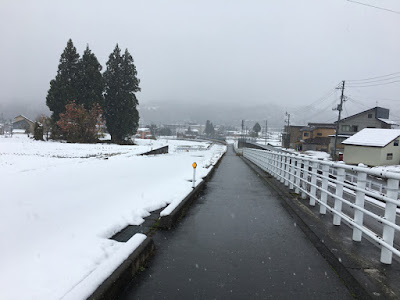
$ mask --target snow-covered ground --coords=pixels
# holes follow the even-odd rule
[[[400,165],[391,165],[387,166],[380,166],[374,167],[371,169],[379,170],[377,171],[384,172],[391,172],[400,173]]]
[[[330,154],[326,152],[320,151],[318,151],[308,150],[303,153],[314,158],[319,159],[330,159]]]
[[[192,189],[192,162],[197,162],[197,179],[205,176],[226,150],[225,146],[215,145],[208,147],[208,143],[171,140],[135,140],[140,146],[123,146],[104,144],[74,144],[34,141],[22,135],[9,138],[0,137],[0,181],[1,185],[0,222],[2,246],[0,250],[0,299],[85,299],[146,237],[138,233],[127,243],[121,243],[108,239],[129,224],[139,225],[151,211],[167,206],[166,213],[179,203]],[[168,144],[171,153],[157,156],[140,156],[136,155]],[[186,151],[180,151],[183,145]]]
[[[251,138],[247,136],[246,139],[249,141],[255,142],[262,145],[268,144],[273,146],[277,146],[277,147],[281,146],[281,133],[279,132],[269,132],[268,134],[268,138],[266,139],[261,137],[259,138]],[[227,143],[229,143],[234,144],[239,138],[240,137],[227,136],[226,139]]]

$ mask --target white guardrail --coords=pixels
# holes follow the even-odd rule
[[[396,223],[396,211],[400,203],[398,196],[400,174],[391,172],[382,172],[365,167],[347,165],[341,162],[337,163],[325,160],[312,159],[303,155],[254,149],[244,148],[243,156],[287,186],[304,199],[308,196],[310,205],[315,207],[316,201],[320,206],[320,214],[326,214],[327,209],[333,213],[333,225],[340,225],[343,218],[353,227],[353,241],[361,241],[363,233],[382,246],[380,261],[385,264],[392,264],[392,254],[400,256],[400,251],[394,245],[395,231],[400,232],[400,227]],[[386,182],[384,194],[366,188],[367,176],[372,176]],[[384,211],[383,217],[365,208],[364,204],[367,197],[379,200]],[[381,233],[373,232],[363,224],[364,215],[368,215],[383,226]],[[346,181],[346,171],[357,175],[357,181],[356,185]],[[346,204],[355,210],[353,218],[342,211],[342,204]],[[343,198],[344,189],[346,193],[353,191],[355,195],[355,203]],[[328,204],[328,195],[335,203]],[[333,187],[334,193],[329,191],[329,187]]]

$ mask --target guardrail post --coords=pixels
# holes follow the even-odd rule
[[[271,165],[271,175],[275,177],[276,178],[277,169],[276,164],[276,155],[275,153],[271,153],[269,157],[269,160],[270,158],[272,164]]]
[[[301,182],[300,178],[301,174],[301,159],[297,159],[296,157],[295,162],[294,171],[294,184],[295,182],[294,191],[297,194],[301,193],[300,192],[300,187],[299,189]]]
[[[280,175],[280,158],[278,154],[279,153],[274,153],[275,163],[275,178],[278,180],[280,180],[279,173]]]
[[[266,158],[266,153],[264,152],[260,152],[260,156],[259,160],[260,158],[261,169],[262,169],[266,172],[270,171],[269,170]]]
[[[285,186],[289,186],[290,170],[290,157],[286,155],[285,156],[285,166],[284,173],[285,183],[284,181]]]
[[[337,173],[336,178],[337,178],[335,195],[341,198],[343,197],[343,184],[346,176],[345,169],[341,168],[337,168]],[[335,199],[334,206],[334,210],[340,213],[341,213],[342,209],[342,201],[336,198]],[[333,225],[335,225],[339,226],[341,223],[341,217],[337,214],[334,213],[333,218]]]
[[[317,175],[318,167],[318,163],[316,162],[312,162],[311,165],[311,182],[310,195],[311,193],[309,205],[311,206],[315,206],[316,200],[315,202],[316,194]]]
[[[363,226],[363,212],[357,209],[357,206],[363,208],[364,208],[365,194],[365,192],[360,191],[356,191],[356,198],[355,205],[356,203],[354,214],[354,221],[357,225],[362,226]],[[367,174],[359,171],[358,173],[357,182],[357,187],[360,189],[365,190]],[[353,241],[361,241],[362,237],[362,231],[354,226],[353,231]]]
[[[280,172],[279,170],[280,178],[280,182],[283,183],[284,183],[284,158],[283,154],[280,153],[279,155],[280,159]]]
[[[275,177],[279,182],[280,180],[280,175],[279,177],[281,169],[280,168],[281,159],[279,155],[279,153],[275,153],[275,163],[276,161],[275,170]]]
[[[307,191],[308,184],[308,173],[309,161],[305,159],[302,160],[303,165],[303,169],[302,182],[301,187],[306,191],[302,191],[301,194],[301,198],[306,200],[307,194],[304,192]]]
[[[398,196],[399,180],[391,179],[387,179],[387,197],[393,199],[397,199]],[[390,222],[395,223],[396,219],[396,213],[397,205],[395,204],[386,202],[385,213],[385,219]],[[383,225],[383,235],[382,237],[384,242],[388,243],[389,245],[393,246],[394,236],[395,229],[392,227],[387,225]],[[381,252],[381,256],[380,261],[385,264],[392,264],[392,252],[388,249],[382,246]]]
[[[289,171],[290,169],[289,176],[289,189],[292,190],[293,190],[294,184],[293,185],[294,181],[295,165],[295,157],[293,156],[291,156],[290,161],[290,167]]]
[[[322,167],[322,173],[323,179],[322,177],[321,194],[321,202],[325,204],[327,204],[327,196],[328,196],[326,192],[328,188],[328,182],[329,170],[329,166],[325,164],[323,164]],[[322,205],[320,205],[320,214],[326,214],[326,206]]]

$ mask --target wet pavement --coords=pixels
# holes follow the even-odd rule
[[[201,196],[190,209],[184,219],[172,231],[159,231],[153,236],[157,249],[156,253],[147,266],[134,280],[126,293],[121,299],[262,299],[276,298],[283,299],[352,299],[351,295],[333,270],[311,243],[282,205],[278,195],[229,148],[227,153]]]

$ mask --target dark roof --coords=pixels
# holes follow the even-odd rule
[[[289,125],[289,126],[290,127],[297,128],[301,128],[305,126],[306,125]],[[287,125],[286,125],[283,126],[286,128],[288,127]]]
[[[316,128],[311,126],[306,126],[302,128],[301,127],[300,131],[312,131]]]
[[[318,128],[334,128],[332,129],[336,128],[336,125],[334,123],[308,123],[308,126],[310,126]]]
[[[314,137],[316,138],[311,138],[304,140],[304,144],[312,144],[325,145],[329,145],[330,141],[330,138],[328,137]]]
[[[358,113],[347,117],[340,120],[342,122],[344,120],[346,120],[354,117],[371,111],[371,112],[373,111],[377,111],[383,109],[383,110],[387,110],[389,111],[388,109],[381,107],[377,107],[379,106],[372,108]],[[375,116],[375,118],[382,122],[382,121],[378,119],[378,116]],[[337,122],[338,121],[333,122],[336,124]]]
[[[336,127],[337,126],[333,123],[308,123],[308,125],[300,129],[300,131],[312,131],[316,129],[322,128],[335,129]]]

